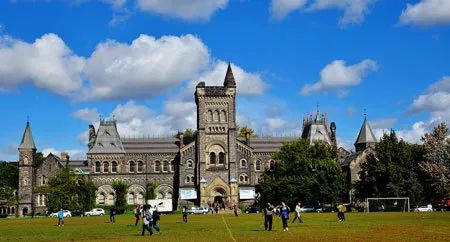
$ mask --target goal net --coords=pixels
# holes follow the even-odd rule
[[[406,212],[410,211],[410,205],[409,198],[407,197],[390,197],[386,198],[366,198],[366,200],[365,204],[366,208],[365,207],[366,212]]]

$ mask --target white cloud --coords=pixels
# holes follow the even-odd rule
[[[89,122],[94,122],[98,120],[99,116],[99,112],[95,108],[91,109],[89,108],[86,108],[78,110],[72,114],[78,119],[83,120]]]
[[[446,110],[450,110],[450,76],[446,76],[437,82],[431,85],[425,93],[417,97],[413,102],[409,108],[409,112],[437,112]]]
[[[115,8],[120,8],[124,6],[126,4],[127,0],[100,0],[105,3],[110,4]]]
[[[341,147],[348,151],[353,151],[355,150],[353,142],[346,140],[338,138],[337,139],[337,146],[340,147]]]
[[[346,114],[347,116],[352,117],[356,112],[357,111],[355,107],[351,106],[348,106],[346,110]]]
[[[306,84],[302,89],[300,93],[301,95],[306,96],[316,92],[327,91],[337,91],[338,96],[345,96],[348,92],[347,88],[360,84],[363,79],[367,76],[370,71],[375,71],[378,67],[376,62],[370,59],[366,59],[361,62],[355,65],[347,66],[345,61],[341,60],[336,60],[326,66],[322,69],[320,74],[321,78],[320,80],[312,85]]]
[[[450,24],[450,1],[446,0],[423,0],[413,5],[408,3],[405,10],[403,10],[399,20],[400,24],[408,25],[425,26],[429,26],[446,24]]]
[[[63,96],[68,96],[83,86],[81,72],[84,66],[85,62],[84,58],[76,55],[65,45],[64,41],[54,34],[46,34],[31,43],[27,43],[7,36],[0,36],[0,90],[9,90],[23,83],[29,82],[33,83],[36,87],[47,89]]]
[[[229,0],[164,0],[137,0],[137,4],[138,8],[142,11],[151,12],[175,18],[178,18],[190,21],[202,21],[209,20],[213,14],[217,11],[226,7],[229,1]]]
[[[87,62],[85,72],[90,80],[89,88],[84,93],[84,98],[91,99],[109,99],[132,98],[152,97],[180,84],[183,80],[188,80],[196,76],[201,69],[206,66],[209,60],[209,53],[207,48],[200,39],[192,35],[187,35],[179,37],[173,36],[164,36],[159,39],[146,35],[142,35],[129,45],[113,41],[104,42],[98,45],[96,49]]]
[[[312,1],[304,0],[272,0],[269,8],[272,18],[279,20],[283,19],[285,17],[292,12],[298,10],[302,9],[306,7],[308,11],[320,11],[330,9],[338,9],[344,11],[344,16],[340,19],[339,24],[343,26],[350,24],[357,24],[361,23],[369,12],[369,7],[377,0],[310,0]]]
[[[387,118],[385,119],[380,119],[374,120],[370,122],[371,126],[371,128],[376,129],[389,129],[393,128],[393,126],[397,123],[397,119],[395,118]]]
[[[302,8],[308,1],[309,0],[272,0],[270,6],[269,10],[271,14],[272,18],[277,19],[275,20],[280,20],[284,18],[290,13],[297,10]]]
[[[357,24],[361,23],[369,12],[369,6],[377,0],[315,0],[309,8],[309,10],[314,11],[318,11],[328,9],[340,9],[344,11],[344,15],[339,22],[342,27],[349,24]]]

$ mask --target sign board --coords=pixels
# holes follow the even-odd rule
[[[253,187],[239,187],[239,199],[255,199],[255,188]]]
[[[154,209],[156,205],[158,212],[172,212],[173,209],[172,204],[172,199],[151,199],[153,200],[148,200],[146,204],[151,205],[152,209]]]
[[[184,200],[197,199],[197,193],[195,188],[181,188],[179,189],[180,199]]]

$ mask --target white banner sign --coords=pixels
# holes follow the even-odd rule
[[[197,193],[195,189],[196,188],[181,188],[179,189],[180,199],[185,200],[193,199],[197,199]]]
[[[255,188],[253,187],[239,187],[239,199],[255,199]]]

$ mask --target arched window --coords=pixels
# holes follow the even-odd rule
[[[215,110],[217,111],[214,111],[213,116],[213,121],[217,122],[218,120],[219,122],[219,111]]]
[[[45,185],[47,183],[47,179],[45,175],[42,175],[41,180],[41,185]]]
[[[165,196],[165,199],[172,199],[172,193],[171,192],[167,192]]]
[[[261,171],[261,161],[259,160],[257,160],[255,166],[255,171]]]
[[[169,165],[168,161],[163,161],[163,172],[168,172],[169,170]]]
[[[142,161],[138,161],[137,164],[137,171],[138,173],[142,173],[144,169],[143,166],[144,166]]]
[[[220,113],[220,121],[222,122],[226,122],[227,121],[226,117],[226,113],[223,109]]]
[[[269,163],[269,169],[270,171],[274,171],[275,169],[275,161],[274,160],[270,160]]]
[[[173,172],[175,171],[174,162],[174,161],[173,159],[170,163],[170,171]]]
[[[164,198],[164,194],[162,192],[158,192],[157,195],[157,199],[163,199]]]
[[[242,168],[246,168],[247,166],[247,161],[245,159],[241,159],[240,162],[240,167]]]
[[[103,193],[99,193],[97,197],[97,203],[100,205],[105,205],[105,194]]]
[[[213,114],[211,110],[210,109],[207,113],[207,120],[208,122],[212,122],[213,120]]]
[[[225,153],[221,152],[219,154],[219,165],[223,165],[225,162]]]
[[[211,152],[210,155],[210,163],[211,165],[215,165],[216,163],[216,154],[213,152]]]
[[[116,161],[112,161],[111,164],[111,172],[113,173],[117,173],[117,162]]]
[[[240,175],[239,180],[241,182],[245,181],[244,180],[244,179],[243,175]]]
[[[187,168],[193,168],[193,161],[191,160],[187,160],[186,163]]]
[[[187,177],[186,175],[186,183],[190,183],[191,181],[189,174]]]
[[[160,172],[161,170],[161,165],[160,161],[156,161],[155,163],[154,170],[156,172]]]
[[[127,202],[130,206],[131,205],[135,204],[135,198],[134,193],[128,193],[127,198]]]
[[[144,194],[142,193],[138,193],[137,196],[137,203],[140,204],[144,204]]]
[[[114,193],[109,193],[108,198],[108,202],[107,200],[108,204],[106,205],[114,205]]]
[[[135,173],[136,171],[136,163],[134,161],[130,161],[129,169],[129,173]]]
[[[23,161],[24,165],[28,165],[29,161],[28,157],[26,155],[23,159]]]
[[[240,174],[239,181],[241,183],[248,183],[248,176],[246,174],[242,174],[241,176]]]
[[[95,164],[95,173],[100,173],[101,171],[101,163],[98,161],[96,161]]]
[[[109,171],[109,163],[108,162],[104,162],[103,165],[103,171],[104,173],[108,173]]]

